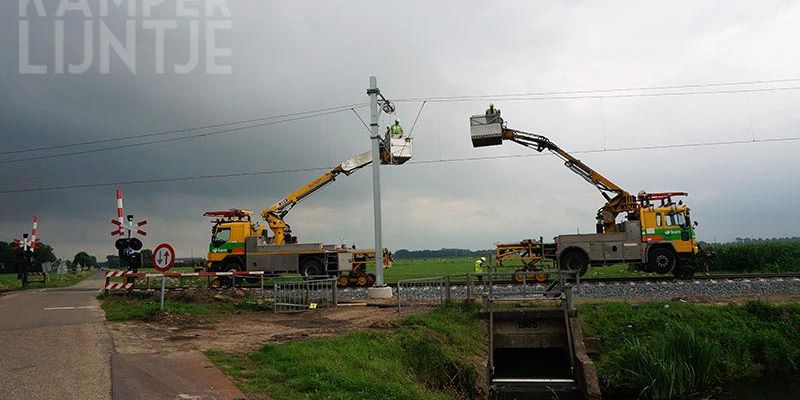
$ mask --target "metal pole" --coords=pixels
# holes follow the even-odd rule
[[[165,277],[162,273],[161,286],[161,295],[160,310],[162,311],[164,310],[165,294]]]
[[[380,91],[377,86],[377,80],[375,76],[370,76],[370,87],[368,91],[370,98],[372,154],[373,190],[374,227],[375,241],[375,271],[376,279],[375,286],[380,287],[384,286],[383,268],[381,204],[380,169],[380,148],[381,138],[378,125],[379,121],[379,114],[378,95]]]

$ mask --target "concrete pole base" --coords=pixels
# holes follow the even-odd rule
[[[368,288],[368,298],[377,299],[387,299],[393,297],[393,292],[391,287],[387,286],[380,287],[372,287]]]

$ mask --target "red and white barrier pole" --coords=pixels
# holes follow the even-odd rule
[[[32,232],[31,237],[31,241],[35,243],[37,239],[38,223],[38,216],[34,216],[33,219]]]
[[[118,232],[121,237],[124,233],[123,228],[122,228],[124,220],[124,216],[122,196],[122,190],[116,190],[117,211],[117,215],[118,215],[117,219],[119,223],[119,228]]]

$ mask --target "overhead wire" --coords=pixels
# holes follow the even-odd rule
[[[99,152],[119,150],[128,148],[139,147],[152,144],[173,142],[239,132],[250,129],[313,118],[329,115],[349,110],[350,108],[336,109],[330,111],[284,119],[237,127],[187,136],[168,138],[136,143],[126,144],[121,145],[62,153],[14,159],[6,160],[0,160],[0,165],[4,164],[56,158],[69,156],[89,154]]]
[[[151,184],[186,181],[216,179],[307,172],[327,171],[331,167],[312,167],[306,168],[260,171],[250,171],[234,173],[157,178],[81,184],[5,190],[0,190],[0,195],[73,189],[81,189],[101,187]],[[659,145],[653,145],[600,149],[579,150],[570,152],[574,154],[581,154],[666,149],[717,146],[743,144],[800,141],[800,136],[795,137],[775,138],[748,140],[740,140]],[[471,157],[410,161],[405,165],[415,165],[453,163],[493,160],[524,158],[551,155],[548,153],[533,153],[529,154]]]
[[[368,103],[357,103],[352,104],[284,114],[271,116],[213,124],[208,125],[153,132],[127,136],[86,141],[74,143],[55,145],[13,150],[1,151],[0,155],[17,154],[38,151],[51,150],[100,144],[119,141],[123,141],[175,134],[190,132],[199,130],[212,129],[235,125],[285,118],[289,118],[304,115],[343,109],[365,107]]]
[[[491,99],[507,101],[528,101],[551,100],[568,100],[591,99],[633,98],[646,97],[686,96],[697,95],[722,94],[745,93],[799,90],[800,86],[792,86],[790,87],[762,88],[727,90],[699,91],[673,92],[645,93],[627,93],[607,95],[580,95],[576,96],[566,95],[553,96],[523,95],[518,95],[514,97],[487,97],[483,96],[448,98],[429,98],[405,100],[404,99],[392,100],[396,102],[414,102],[423,101],[444,103],[445,102],[467,102],[484,101],[487,99]]]
[[[367,124],[358,113],[355,108],[351,108],[355,115],[358,119],[363,125],[367,131],[368,132],[371,134],[371,130]]]
[[[519,97],[542,96],[583,94],[637,91],[664,90],[683,89],[710,87],[739,86],[761,84],[769,84],[795,82],[799,82],[800,78],[786,78],[782,79],[739,81],[690,84],[634,87],[620,88],[590,89],[559,91],[543,91],[539,92],[490,94],[470,95],[439,96],[419,97],[412,97],[393,99],[391,101],[400,102],[411,102],[427,100],[430,101],[442,101],[464,99],[476,100],[481,99],[500,99],[508,97]]]

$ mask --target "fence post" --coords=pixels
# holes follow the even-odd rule
[[[521,289],[523,297],[524,297],[527,292],[526,288],[527,284],[527,270],[525,271],[523,271],[523,275],[522,290]]]
[[[338,288],[337,279],[333,279],[331,280],[332,292],[333,306],[336,307],[338,306]]]
[[[278,288],[278,283],[276,280],[273,284],[273,309],[274,313],[278,313],[278,305],[279,301],[278,296],[279,291]]]
[[[445,275],[444,279],[445,281],[445,301],[450,303],[451,299],[450,280],[450,275]]]
[[[261,288],[261,294],[263,298],[265,296],[264,279],[264,273],[263,275],[262,273],[260,282]]]
[[[472,276],[471,272],[466,274],[467,282],[467,300],[471,302],[472,292],[472,287],[473,285]]]
[[[400,314],[401,310],[401,294],[402,284],[402,280],[398,280],[397,285],[397,313]]]

